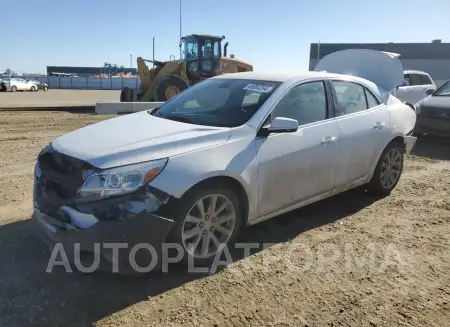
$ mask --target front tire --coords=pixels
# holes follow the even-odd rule
[[[368,184],[367,187],[369,193],[376,196],[388,196],[396,186],[400,179],[403,168],[404,156],[404,148],[400,142],[391,142],[384,150],[380,157],[371,180]]]
[[[154,98],[156,102],[164,102],[181,92],[189,87],[184,80],[176,76],[166,76],[157,84],[155,90],[154,94]]]
[[[37,90],[36,86],[32,86],[30,90],[32,91],[30,92],[35,92]]]
[[[219,254],[225,246],[230,250],[241,229],[243,221],[243,215],[242,204],[237,194],[232,188],[221,186],[204,186],[195,188],[189,191],[181,200],[181,202],[174,210],[173,216],[175,220],[175,224],[168,237],[168,241],[179,244],[183,249],[183,255],[182,262],[187,263],[189,259],[194,261],[195,265],[207,265],[213,262],[217,254]]]
[[[11,88],[12,93],[13,92],[16,92],[17,91],[17,87],[13,85]]]

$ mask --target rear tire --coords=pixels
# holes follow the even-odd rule
[[[404,146],[399,142],[391,142],[384,150],[379,159],[371,180],[367,185],[367,191],[374,196],[388,196],[396,186],[400,179],[403,168],[404,154]]]
[[[38,90],[37,89],[36,86],[33,85],[30,90],[32,91],[30,92],[34,92]]]
[[[48,91],[48,87],[46,85],[43,90],[46,92]]]
[[[13,85],[11,88],[12,93],[13,92],[16,92],[17,91],[17,87]]]
[[[169,234],[167,242],[179,244],[183,249],[183,257],[181,262],[185,264],[191,259],[197,266],[204,266],[212,263],[219,252],[226,246],[230,251],[242,227],[244,211],[240,200],[237,193],[231,187],[225,186],[206,185],[197,187],[187,192],[173,209],[172,216],[175,220],[175,224]],[[199,203],[202,203],[205,213],[202,218],[199,209]],[[208,251],[202,252],[205,240],[209,243]],[[189,248],[190,244],[197,244],[194,249]],[[193,236],[186,238],[191,232]],[[215,206],[209,206],[215,202]],[[214,197],[216,201],[211,201]],[[217,245],[218,240],[221,245]],[[225,207],[220,210],[223,205]]]
[[[154,94],[154,98],[156,102],[164,102],[168,100],[172,97],[176,95],[189,87],[184,80],[176,76],[166,76],[156,85]]]

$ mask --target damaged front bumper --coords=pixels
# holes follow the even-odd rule
[[[96,269],[120,273],[137,272],[136,268],[150,267],[154,270],[160,268],[162,257],[162,246],[174,223],[171,219],[165,218],[160,215],[171,196],[147,185],[133,193],[90,202],[85,202],[75,197],[63,197],[59,194],[69,194],[68,188],[64,189],[64,183],[69,183],[67,176],[59,180],[57,175],[50,171],[43,171],[39,168],[39,160],[35,167],[33,198],[34,209],[33,218],[39,228],[40,234],[47,245],[53,257],[57,251],[55,247],[58,243],[58,251],[63,251],[71,267],[75,266],[79,270],[84,269],[98,263],[94,260],[100,259]],[[64,254],[56,254],[58,262],[65,259]]]
[[[67,259],[69,264],[80,270],[88,268],[95,264],[94,257],[99,256],[96,269],[116,273],[129,273],[138,271],[136,265],[139,269],[151,266],[153,270],[161,267],[162,247],[174,221],[149,213],[142,212],[130,219],[118,221],[97,221],[93,224],[93,219],[89,220],[90,227],[80,228],[73,222],[65,223],[56,218],[40,212],[36,207],[33,214],[33,220],[38,224],[41,236],[52,254],[57,243],[62,246],[57,250],[65,252],[59,254],[58,261]],[[136,246],[143,248],[134,254]],[[75,216],[80,213],[72,211]],[[154,250],[149,251],[149,247]]]

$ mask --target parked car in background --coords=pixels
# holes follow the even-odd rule
[[[427,97],[419,101],[416,105],[417,120],[415,130],[417,134],[427,133],[428,134],[439,134],[450,135],[450,79]]]
[[[401,86],[397,87],[395,91],[394,90],[394,95],[401,100],[406,102],[412,105],[414,105],[419,101],[436,90],[436,86],[433,80],[429,74],[425,72],[416,70],[404,70],[404,80]]]
[[[0,77],[0,92],[4,92],[8,90],[7,89],[6,85],[9,84],[9,77]]]
[[[184,252],[183,260],[210,262],[225,245],[230,246],[244,225],[251,225],[353,188],[363,185],[374,194],[386,196],[396,187],[402,172],[404,154],[410,151],[417,138],[410,136],[416,120],[415,111],[389,93],[403,81],[403,70],[400,61],[381,52],[370,50],[345,50],[323,57],[315,72],[276,74],[251,72],[220,75],[196,84],[162,104],[158,108],[103,121],[58,137],[42,150],[37,159],[34,176],[34,218],[49,245],[58,241],[70,247],[76,241],[84,251],[93,251],[92,243],[113,240],[126,243],[128,252],[138,242],[151,243],[157,250],[163,242],[177,243]],[[104,257],[109,261],[113,258],[110,249],[100,249]],[[351,67],[356,76],[341,75]]]
[[[48,84],[46,83],[41,82],[38,80],[32,80],[28,82],[31,82],[37,85],[38,89],[39,90],[48,91]]]
[[[19,91],[29,91],[34,92],[39,90],[38,86],[35,81],[28,81],[24,79],[16,78],[10,78],[9,81],[4,83],[4,88],[8,91],[14,92]]]

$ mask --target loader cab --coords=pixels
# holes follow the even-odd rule
[[[222,54],[222,47],[221,42],[226,37],[222,37],[207,35],[196,35],[185,36],[182,40],[184,43],[184,57],[187,67],[187,73],[190,80],[195,81],[199,81],[220,74],[220,61]]]

